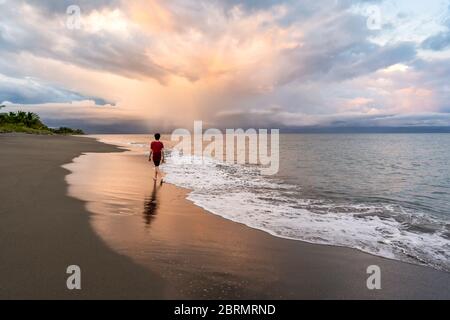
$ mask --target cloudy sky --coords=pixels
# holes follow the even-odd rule
[[[450,0],[285,0],[61,0],[0,0],[0,104],[8,105],[6,110],[22,109],[38,112],[49,125],[71,125],[94,131],[109,131],[113,132],[167,130],[178,127],[191,127],[194,120],[203,120],[206,126],[223,128],[248,127],[294,128],[307,127],[450,127]]]

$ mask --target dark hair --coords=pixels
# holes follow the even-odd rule
[[[154,136],[156,140],[160,140],[161,135],[158,133],[157,132]]]

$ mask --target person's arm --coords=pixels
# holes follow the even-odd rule
[[[152,161],[152,157],[153,151],[150,151],[149,159],[150,163]]]
[[[161,150],[162,158],[162,163],[165,163],[165,154],[164,149]]]

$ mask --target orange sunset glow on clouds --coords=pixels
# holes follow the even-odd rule
[[[8,110],[30,110],[41,114],[44,119],[55,125],[78,125],[92,131],[127,131],[144,132],[156,127],[162,130],[192,125],[193,120],[203,120],[208,126],[225,127],[264,127],[297,128],[309,126],[450,126],[450,1],[432,0],[425,6],[422,1],[359,1],[355,0],[253,1],[224,0],[220,1],[157,0],[39,1],[5,0],[0,2],[2,17],[0,21],[0,104],[5,104]],[[67,23],[78,17],[67,8],[79,8],[79,23],[71,28]],[[374,8],[377,15],[375,28],[370,23]]]

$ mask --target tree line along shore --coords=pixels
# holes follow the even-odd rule
[[[51,135],[55,134],[68,135],[83,135],[84,133],[82,130],[69,128],[67,127],[51,128],[44,124],[37,113],[20,111],[16,112],[2,113],[0,112],[0,133],[8,133],[17,132],[33,134],[42,134]],[[3,107],[4,106],[0,106],[0,110]]]

